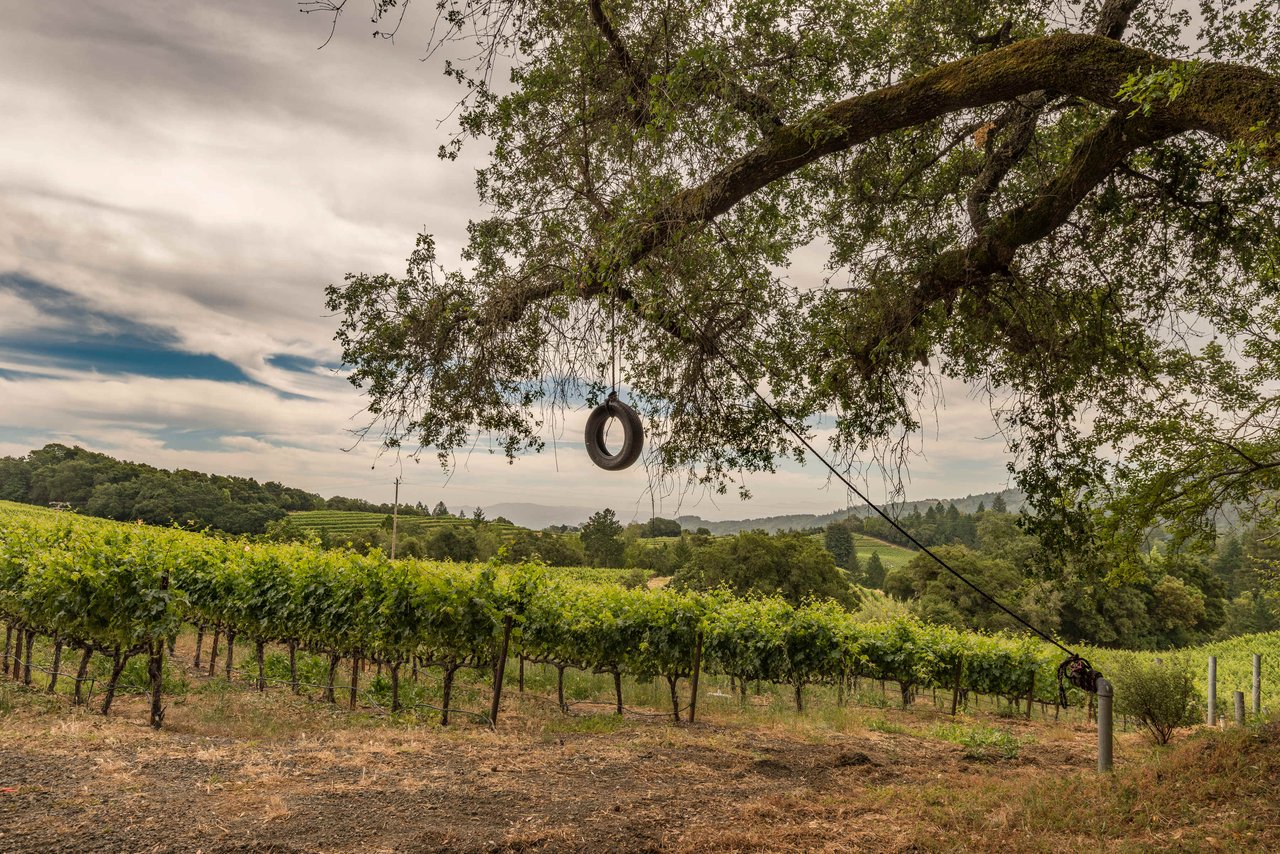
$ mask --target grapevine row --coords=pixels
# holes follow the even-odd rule
[[[343,658],[384,664],[391,672],[393,709],[399,704],[398,680],[403,666],[440,668],[447,696],[459,668],[481,668],[494,674],[494,698],[489,719],[496,720],[500,703],[501,669],[509,654],[558,667],[614,674],[621,709],[621,677],[665,678],[671,689],[673,717],[680,720],[679,683],[702,671],[728,675],[742,687],[751,681],[793,686],[798,707],[806,685],[846,686],[857,677],[892,680],[901,686],[905,703],[917,689],[933,687],[1018,698],[1057,691],[1043,675],[1057,663],[1040,643],[1027,639],[971,633],[905,619],[866,624],[830,601],[795,607],[778,598],[740,598],[721,592],[647,591],[555,578],[538,566],[501,568],[407,561],[292,545],[223,541],[183,531],[0,510],[0,618],[17,631],[19,652],[35,635],[48,636],[59,646],[111,657],[113,676],[103,710],[109,709],[115,679],[131,656],[146,654],[156,661],[184,623],[226,638],[229,653],[236,642],[252,646],[262,681],[263,650],[269,644],[285,645],[292,658],[299,648],[329,656],[331,675]]]

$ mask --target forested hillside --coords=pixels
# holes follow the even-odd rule
[[[0,499],[37,505],[63,504],[84,514],[119,520],[136,520],[159,525],[176,523],[192,527],[211,528],[235,534],[264,532],[268,523],[284,518],[291,511],[328,509],[391,513],[393,506],[338,496],[328,498],[274,482],[261,483],[252,478],[210,474],[185,469],[167,470],[140,463],[122,461],[101,453],[59,444],[49,444],[22,457],[0,457]],[[402,505],[400,512],[407,515],[431,515],[427,507]]]
[[[1263,524],[1220,534],[1214,542],[1183,543],[1154,536],[1148,549],[1134,557],[1100,550],[1087,555],[1064,556],[1046,547],[1021,524],[1022,519],[999,505],[968,514],[940,504],[899,519],[904,529],[962,574],[1037,625],[1075,641],[1142,649],[1182,646],[1247,633],[1280,629],[1280,614],[1273,580],[1280,569],[1280,551],[1274,526]],[[1018,628],[1015,622],[921,552],[903,565],[884,569],[856,556],[849,565],[860,583],[884,590],[927,621],[993,630]],[[908,539],[879,519],[852,518],[826,527],[827,547],[839,556],[842,541],[862,533],[907,546]]]
[[[755,530],[775,531],[800,530],[822,527],[850,517],[866,518],[876,516],[869,507],[863,506],[833,511],[827,514],[794,514],[764,517],[741,520],[709,521],[695,515],[679,516],[680,525],[689,530],[706,528],[709,533],[720,535]],[[955,506],[961,513],[970,513],[999,504],[1012,511],[1020,510],[1025,498],[1020,490],[1008,489],[1003,491],[982,493],[959,498],[944,500],[947,505]],[[900,520],[945,503],[938,499],[923,499],[886,505],[889,512]]]

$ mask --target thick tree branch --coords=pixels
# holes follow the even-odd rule
[[[630,82],[631,92],[638,109],[643,99],[643,94],[647,84],[647,79],[642,69],[636,64],[627,48],[604,11],[600,0],[588,0],[589,13],[592,21],[608,44],[621,69]]]
[[[1133,13],[1144,0],[1107,0],[1099,15],[1095,30],[1096,35],[1116,40],[1120,39],[1127,28]]]
[[[879,342],[907,334],[920,323],[928,307],[951,299],[964,288],[984,288],[994,276],[1008,273],[1017,249],[1037,242],[1062,225],[1085,197],[1134,151],[1171,134],[1171,129],[1158,123],[1118,113],[1079,143],[1065,167],[1040,189],[1033,199],[992,222],[965,247],[940,254],[919,276],[917,284],[907,297],[870,321],[878,328],[866,337],[867,351],[852,354],[865,370],[871,369],[871,349]]]
[[[1040,116],[1050,100],[1050,93],[1040,90],[1013,104],[1011,115],[997,124],[996,134],[1007,125],[1009,132],[988,158],[976,179],[967,199],[967,212],[975,231],[981,231],[989,223],[988,204],[1011,169],[1022,157],[1033,140]],[[1121,38],[1133,12],[1143,0],[1107,0],[1100,14],[1094,31],[1096,35],[1116,40]],[[1006,21],[1004,27],[987,42],[998,47],[1007,40],[1010,21]]]
[[[1020,160],[1034,138],[1037,122],[1041,112],[1048,100],[1047,94],[1043,92],[1032,93],[1026,102],[1015,102],[1007,133],[987,160],[976,178],[967,200],[967,211],[974,231],[982,231],[989,223],[988,204],[1001,183],[1015,164]]]
[[[927,122],[950,113],[1007,101],[1044,89],[1075,96],[1101,106],[1127,112],[1133,107],[1117,94],[1129,76],[1169,67],[1173,61],[1096,35],[1059,34],[1020,42],[946,64],[898,84],[833,103],[779,129],[765,141],[696,186],[677,192],[631,229],[631,242],[608,264],[587,263],[574,295],[587,298],[603,292],[621,271],[632,266],[686,230],[721,215],[750,194],[830,154],[843,151],[887,133]],[[1252,68],[1224,63],[1204,63],[1176,101],[1151,104],[1150,123],[1165,135],[1198,130],[1229,142],[1253,143],[1280,134],[1280,78]],[[501,310],[490,317],[514,321],[531,302],[564,293],[562,281],[542,282],[518,293],[503,292]],[[1061,212],[1051,198],[1020,218],[1022,233],[1031,235],[1053,220],[1050,209]],[[1280,146],[1271,145],[1260,156],[1273,167],[1280,167]],[[1109,162],[1107,169],[1114,167],[1122,158]]]

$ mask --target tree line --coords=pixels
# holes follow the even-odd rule
[[[122,521],[142,521],[148,524],[206,528],[233,534],[261,534],[292,511],[328,509],[392,514],[393,506],[340,496],[328,498],[272,481],[262,483],[252,478],[202,473],[188,469],[167,470],[140,463],[128,462],[82,448],[52,443],[20,457],[0,457],[0,499],[42,506],[64,505],[83,514]],[[399,513],[410,516],[427,516],[447,513],[442,502],[431,509],[420,503],[400,506]]]

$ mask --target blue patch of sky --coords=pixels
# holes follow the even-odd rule
[[[0,353],[28,362],[89,371],[104,374],[128,374],[162,378],[194,378],[230,382],[250,382],[248,378],[239,367],[216,356],[190,353],[144,343],[101,338],[96,336],[69,341],[20,341],[6,347],[7,342],[0,339]]]
[[[318,369],[333,371],[339,370],[341,366],[327,364],[302,356],[292,354],[282,353],[273,355],[267,358],[267,363],[273,367],[298,373],[312,374]]]
[[[0,292],[11,294],[32,306],[47,323],[0,334],[0,353],[10,360],[34,367],[47,366],[109,374],[130,374],[163,378],[195,378],[226,382],[253,382],[237,365],[211,354],[190,352],[180,348],[178,339],[171,331],[118,314],[93,309],[79,296],[56,286],[17,274],[0,274]]]
[[[32,448],[41,447],[49,441],[45,436],[29,430],[0,426],[0,443]]]
[[[208,429],[195,429],[191,430],[163,430],[151,431],[151,435],[162,442],[167,449],[179,451],[196,452],[215,452],[228,450],[223,440],[231,436],[245,436],[257,439],[262,437],[252,433],[232,433]]]

